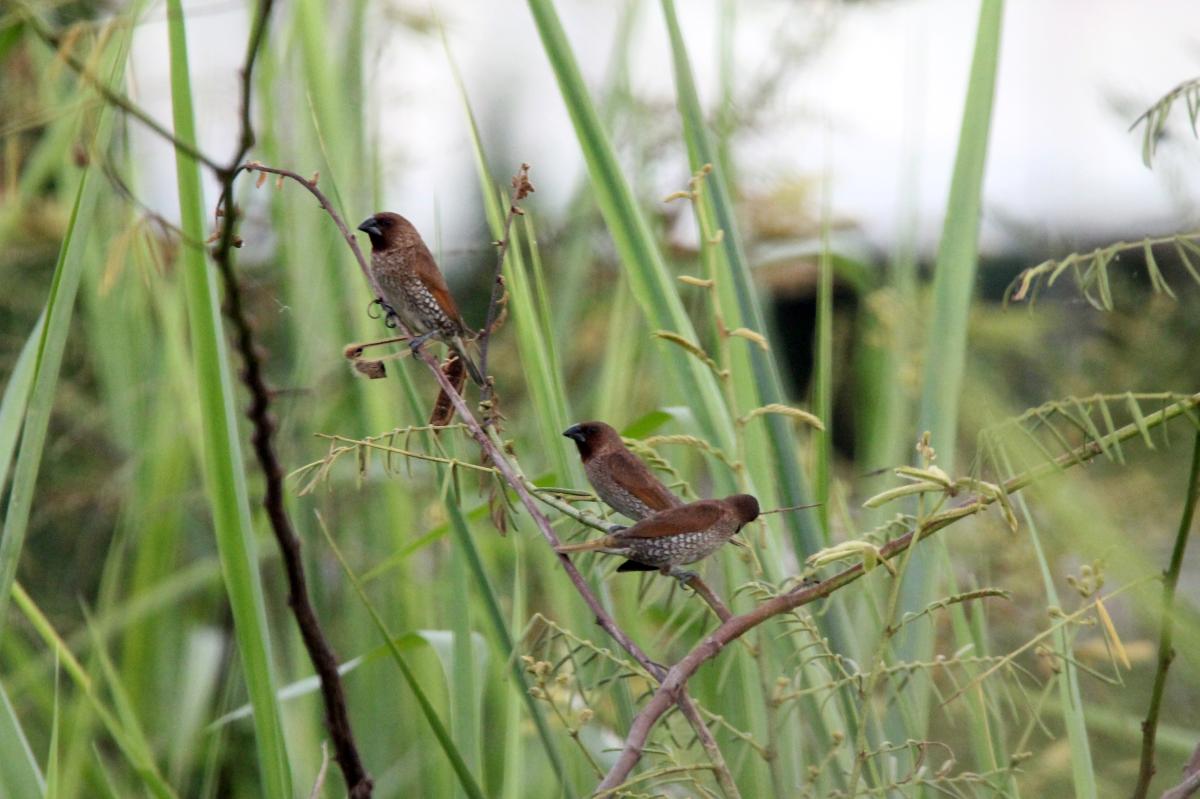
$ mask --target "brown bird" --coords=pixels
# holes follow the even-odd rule
[[[372,244],[371,271],[383,295],[381,299],[390,313],[394,313],[417,338],[408,343],[414,352],[432,336],[444,341],[462,360],[474,382],[482,386],[485,379],[467,352],[464,339],[472,334],[464,323],[448,287],[429,250],[413,225],[401,215],[382,211],[362,222],[357,228],[369,235]]]
[[[760,510],[758,500],[753,495],[737,494],[718,500],[708,499],[677,506],[656,513],[623,530],[587,542],[558,546],[555,551],[562,553],[597,551],[627,557],[627,561],[618,568],[619,572],[658,570],[665,574],[674,574],[682,578],[686,573],[679,572],[676,567],[703,559],[714,552],[747,524],[758,518]]]
[[[601,500],[620,513],[636,521],[644,518],[656,512],[681,505],[682,501],[665,486],[637,456],[630,452],[615,429],[604,422],[590,421],[577,424],[564,431],[563,435],[575,441],[589,481]]]

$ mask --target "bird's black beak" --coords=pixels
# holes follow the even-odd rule
[[[372,216],[361,223],[357,229],[366,233],[373,238],[382,237],[382,231],[376,219]]]
[[[562,435],[579,443],[584,443],[585,437],[581,427],[578,425],[574,425],[564,430]]]

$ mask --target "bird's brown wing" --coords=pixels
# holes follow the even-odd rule
[[[615,483],[654,511],[659,511],[678,506],[682,504],[679,498],[664,485],[637,456],[624,449],[604,455],[604,467]]]
[[[422,244],[412,254],[413,268],[415,273],[430,292],[443,311],[461,327],[465,328],[459,311],[443,275],[438,267],[427,247]]]
[[[616,534],[620,538],[653,538],[685,534],[707,530],[718,522],[724,514],[724,509],[719,500],[702,500],[659,512]]]

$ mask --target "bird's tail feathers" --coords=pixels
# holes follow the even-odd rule
[[[451,347],[462,361],[466,367],[469,374],[473,382],[480,386],[485,385],[485,379],[475,361],[467,352],[466,344],[460,336],[455,336],[450,342]]]
[[[618,542],[615,536],[611,535],[579,543],[560,545],[554,549],[561,554],[574,552],[591,551],[609,548],[616,546]]]

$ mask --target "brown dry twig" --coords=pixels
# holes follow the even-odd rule
[[[289,587],[288,605],[292,608],[304,642],[319,678],[325,707],[327,724],[351,799],[368,799],[374,786],[363,765],[353,737],[336,657],[321,629],[308,595],[300,552],[300,544],[284,507],[283,476],[273,445],[274,421],[270,413],[270,401],[277,394],[267,387],[263,374],[260,350],[254,340],[253,329],[243,307],[240,287],[233,268],[232,249],[241,244],[234,231],[237,213],[232,203],[234,182],[254,141],[250,110],[253,70],[264,40],[274,0],[261,0],[256,12],[241,73],[241,122],[237,150],[226,167],[189,142],[183,141],[121,93],[111,89],[65,46],[64,39],[47,26],[26,3],[19,3],[19,13],[36,35],[56,50],[63,63],[93,86],[106,102],[135,118],[179,152],[212,171],[221,183],[221,195],[217,207],[218,229],[212,254],[226,288],[226,313],[233,327],[234,341],[244,364],[241,377],[252,398],[247,413],[253,428],[252,445],[265,477],[264,506],[282,554]],[[184,236],[185,247],[196,245]]]
[[[671,668],[652,697],[633,720],[623,749],[617,761],[597,788],[598,792],[614,789],[624,783],[640,759],[650,732],[661,717],[672,706],[691,677],[702,665],[715,657],[729,644],[769,619],[824,598],[865,574],[864,564],[859,563],[815,584],[805,584],[766,601],[747,613],[734,616],[724,622]],[[1140,435],[1143,429],[1163,423],[1200,405],[1200,392],[1145,417],[1140,423],[1131,423],[1103,437],[1103,441],[1090,441],[1003,483],[1001,492],[994,495],[977,495],[957,506],[930,516],[914,530],[890,541],[879,549],[879,558],[886,560],[901,554],[911,546],[959,520],[980,512],[1007,495],[1024,488],[1043,476],[1089,460],[1104,452],[1107,444]]]
[[[519,206],[520,201],[536,190],[529,179],[530,165],[523,162],[511,181],[512,190],[501,239],[495,243],[497,247],[497,257],[492,284],[492,290],[485,324],[477,336],[480,352],[480,369],[485,378],[486,384],[482,390],[482,401],[487,402],[491,397],[494,390],[491,381],[488,377],[488,355],[491,336],[505,317],[501,312],[506,296],[503,275],[503,264],[507,254],[511,239],[511,227],[515,216],[524,215]]]
[[[1200,790],[1200,745],[1198,745],[1183,770],[1184,778],[1180,783],[1162,794],[1162,799],[1188,799]]]
[[[320,625],[308,592],[300,542],[285,507],[284,476],[274,445],[275,422],[269,408],[274,393],[268,388],[263,370],[262,353],[254,339],[253,328],[243,306],[241,288],[234,269],[232,249],[241,245],[235,231],[238,212],[233,203],[234,184],[254,140],[250,109],[253,68],[268,26],[273,0],[261,0],[251,33],[241,77],[241,127],[237,150],[228,167],[214,168],[222,184],[217,213],[219,224],[212,256],[225,284],[225,311],[233,329],[234,341],[242,361],[241,378],[252,399],[246,413],[252,425],[252,445],[265,479],[263,505],[282,556],[288,587],[288,605],[292,609],[306,649],[318,677],[325,710],[326,724],[351,799],[370,799],[374,784],[364,765],[353,735],[345,694],[338,670],[338,659]]]

